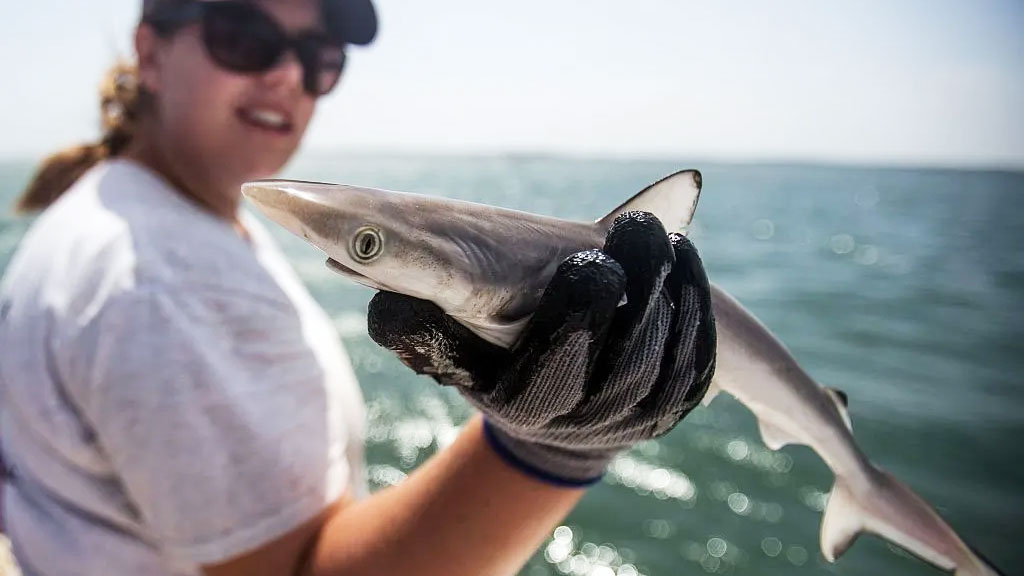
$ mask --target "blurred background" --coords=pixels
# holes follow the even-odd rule
[[[692,2],[677,0],[523,0],[512,2],[377,0],[382,30],[372,47],[354,50],[340,89],[322,100],[305,145],[284,175],[302,179],[351,183],[467,199],[566,218],[595,219],[652,181],[681,168],[698,168],[704,173],[704,190],[692,234],[713,280],[737,296],[778,335],[819,382],[847,391],[856,439],[871,459],[912,486],[967,540],[1011,574],[1024,571],[1024,447],[1024,108],[1024,4],[1017,0],[817,2],[810,0]],[[729,397],[697,410],[670,434],[623,455],[522,572],[527,575],[824,574],[931,575],[940,572],[873,537],[863,537],[833,566],[820,556],[817,530],[833,477],[823,463],[806,447],[765,450],[749,412]],[[0,272],[31,221],[12,217],[9,207],[43,154],[98,136],[97,83],[114,59],[131,55],[129,38],[141,4],[138,0],[40,1],[4,4],[5,33],[0,38]],[[270,225],[315,297],[332,314],[357,369],[369,407],[368,472],[372,488],[394,484],[453,435],[470,411],[458,396],[416,376],[366,338],[365,311],[371,292],[328,272],[318,251]]]

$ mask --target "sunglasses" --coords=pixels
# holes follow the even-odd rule
[[[322,32],[304,32],[290,36],[274,18],[253,4],[237,0],[193,1],[187,2],[169,2],[163,7],[145,16],[143,21],[151,26],[160,36],[168,36],[189,24],[200,21],[202,41],[208,54],[217,65],[227,70],[240,73],[261,73],[272,69],[290,49],[295,53],[303,71],[303,89],[313,97],[327,94],[335,87],[341,75],[346,59],[344,44],[330,38]]]

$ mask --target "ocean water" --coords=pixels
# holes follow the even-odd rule
[[[685,161],[626,161],[530,157],[306,156],[297,159],[285,172],[294,178],[351,183],[460,198],[566,218],[595,219],[653,180],[680,168],[695,167],[704,173],[704,189],[691,237],[700,249],[710,277],[735,295],[780,337],[818,382],[847,391],[856,440],[869,457],[917,490],[966,539],[1012,575],[1024,570],[1024,382],[1024,173],[814,166],[732,165]],[[826,562],[819,551],[818,530],[833,475],[815,454],[802,446],[771,452],[762,445],[752,416],[741,404],[724,395],[693,413],[664,438],[642,444],[620,457],[522,571],[526,575],[646,575],[709,574],[804,575],[933,575],[941,572],[872,536],[862,536],[836,564]],[[373,292],[329,273],[319,252],[274,225],[270,226],[313,294],[334,319],[356,367],[368,405],[368,475],[374,489],[397,482],[453,436],[470,411],[457,394],[411,372],[366,337],[365,307]],[[0,205],[8,206],[30,174],[31,164],[0,164]],[[29,222],[4,214],[0,219],[0,271],[4,268]],[[437,550],[439,563],[457,551]]]

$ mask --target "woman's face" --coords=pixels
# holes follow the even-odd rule
[[[289,51],[275,67],[260,73],[238,73],[219,67],[205,52],[199,24],[191,24],[165,39],[150,35],[151,46],[144,47],[145,42],[138,42],[140,81],[154,95],[156,103],[155,145],[160,151],[161,159],[179,183],[195,191],[214,190],[222,194],[238,194],[238,187],[244,181],[271,176],[283,167],[298,146],[314,110],[315,98],[304,91],[302,69],[295,54]],[[271,15],[291,36],[300,31],[323,30],[319,0],[255,0],[255,4]]]

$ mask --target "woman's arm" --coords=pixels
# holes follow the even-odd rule
[[[507,465],[489,446],[482,430],[481,417],[472,419],[452,445],[433,456],[400,484],[381,491],[362,501],[345,501],[295,531],[243,557],[204,570],[208,576],[220,576],[300,574],[308,576],[333,575],[355,576],[384,574],[449,575],[514,575],[582,496],[583,490],[556,487],[533,479]]]
[[[439,453],[399,486],[381,492],[363,502],[347,503],[329,514],[320,531],[310,530],[308,554],[300,560],[303,536],[296,536],[286,553],[270,553],[243,566],[233,562],[230,571],[208,571],[212,576],[273,573],[262,569],[276,558],[289,557],[294,563],[277,572],[310,575],[418,574],[513,575],[581,496],[582,490],[558,486],[582,486],[597,480],[612,457],[632,444],[665,434],[701,401],[714,373],[716,339],[708,282],[695,248],[682,234],[667,235],[653,215],[629,212],[614,222],[603,251],[580,252],[564,261],[556,271],[525,330],[513,348],[505,350],[480,339],[432,303],[388,292],[378,292],[369,305],[368,330],[372,339],[395,352],[411,368],[457,390],[486,417],[473,419],[453,446]]]

